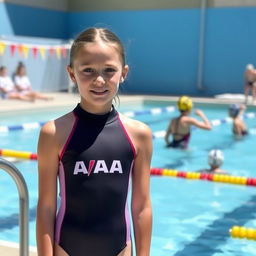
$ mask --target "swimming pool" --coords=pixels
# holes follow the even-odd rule
[[[246,255],[250,256],[255,254],[255,241],[232,239],[227,231],[234,225],[248,226],[256,228],[256,204],[255,187],[240,186],[209,182],[198,180],[192,180],[151,176],[151,187],[153,211],[154,218],[151,256],[158,256],[173,255],[177,256],[196,255],[204,256],[211,255],[217,256],[236,255]],[[165,148],[163,138],[154,139],[154,152],[152,162],[152,167],[156,167],[190,171],[194,171],[207,166],[207,155],[210,149],[219,148],[224,152],[225,159],[223,168],[235,175],[250,176],[255,176],[254,158],[254,151],[256,139],[256,135],[250,135],[242,140],[236,141],[231,134],[231,124],[227,123],[215,127],[210,131],[194,130],[191,141],[189,150],[185,151]],[[5,240],[18,242],[18,197],[14,183],[8,175],[1,171],[0,180],[0,240]],[[35,222],[37,195],[37,163],[33,161],[24,161],[15,164],[22,173],[28,185],[30,198],[30,244],[35,246]],[[15,131],[7,133],[0,133],[1,148],[6,148],[36,152],[39,129]],[[8,116],[1,118],[1,125],[7,125],[20,124],[25,122],[44,121],[54,118],[66,112],[69,109],[55,109],[54,111],[36,112],[30,115]],[[153,132],[166,129],[170,118],[177,115],[177,111],[158,115],[141,115],[134,117],[143,121],[149,125]],[[221,119],[227,116],[227,107],[222,105],[215,105],[195,104],[202,109],[210,119]],[[157,107],[164,107],[171,104],[164,102],[147,101],[131,106],[120,104],[120,111],[149,109]],[[249,119],[245,121],[250,130],[256,127],[256,119]],[[256,110],[248,109],[248,113]]]

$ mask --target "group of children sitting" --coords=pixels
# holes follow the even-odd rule
[[[194,126],[201,129],[207,130],[211,130],[211,123],[201,110],[195,110],[195,114],[199,116],[202,120],[198,120],[195,118],[190,116],[193,105],[192,101],[189,97],[185,96],[181,96],[177,102],[177,106],[180,112],[179,116],[172,119],[170,122],[165,135],[165,140],[167,147],[186,149],[188,146],[191,135],[191,127]],[[246,107],[242,104],[230,104],[228,111],[229,117],[233,120],[232,133],[237,137],[235,138],[240,138],[248,134],[247,128],[242,118],[242,114],[244,113]],[[227,173],[219,168],[222,164],[224,159],[223,152],[217,149],[213,149],[213,150],[209,152],[208,158],[208,162],[211,168],[203,171],[218,173]],[[172,140],[170,143],[169,138],[172,134]]]
[[[30,81],[26,73],[26,69],[24,64],[21,62],[19,62],[14,75],[13,80],[8,76],[8,71],[6,67],[1,65],[0,70],[0,97],[3,99],[16,99],[20,100],[33,102],[37,99],[47,100],[51,100],[52,98],[53,97],[46,96],[38,92],[33,91],[32,88]]]

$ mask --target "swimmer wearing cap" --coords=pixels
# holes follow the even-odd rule
[[[190,140],[191,131],[191,126],[195,126],[201,129],[207,130],[211,130],[211,125],[209,121],[202,111],[198,109],[196,111],[195,109],[195,114],[199,116],[202,120],[202,121],[197,120],[196,118],[190,117],[191,111],[193,107],[193,103],[191,99],[189,97],[185,96],[181,96],[177,102],[177,106],[180,112],[179,116],[171,120],[167,129],[165,137],[165,140],[167,147],[179,148],[184,149],[188,147],[189,140]],[[169,138],[171,134],[173,138],[172,142],[169,141]]]
[[[227,172],[219,168],[222,166],[224,160],[224,156],[222,151],[218,149],[214,149],[210,151],[208,155],[208,163],[210,167],[211,168],[199,170],[199,172],[206,173],[214,173],[223,174],[227,174]]]
[[[231,104],[229,107],[229,115],[232,119],[233,120],[233,124],[232,131],[235,136],[239,137],[244,136],[248,134],[248,131],[246,126],[244,122],[241,117],[244,112],[246,108],[245,105],[241,104]]]

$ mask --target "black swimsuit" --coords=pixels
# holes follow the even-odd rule
[[[167,147],[180,148],[187,148],[190,138],[191,132],[190,134],[190,130],[187,134],[181,134],[177,132],[178,130],[179,122],[180,118],[179,117],[176,123],[175,129],[175,133],[174,131],[173,136],[176,135],[182,136],[182,138],[177,140],[173,139],[173,141],[167,145]]]
[[[60,156],[60,165],[59,172],[61,203],[56,221],[55,232],[55,241],[71,256],[116,256],[125,248],[128,241],[130,241],[130,226],[127,199],[130,177],[133,166],[135,155],[135,149],[122,123],[116,110],[113,108],[111,112],[103,115],[97,115],[86,112],[78,105],[74,110],[75,122],[72,130]]]

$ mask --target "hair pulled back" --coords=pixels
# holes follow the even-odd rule
[[[115,46],[120,55],[123,67],[124,65],[125,67],[125,55],[124,48],[120,39],[111,31],[105,28],[97,28],[93,27],[85,30],[78,35],[75,39],[71,47],[70,54],[70,67],[73,67],[73,63],[79,50],[87,43],[91,43],[101,41]]]

